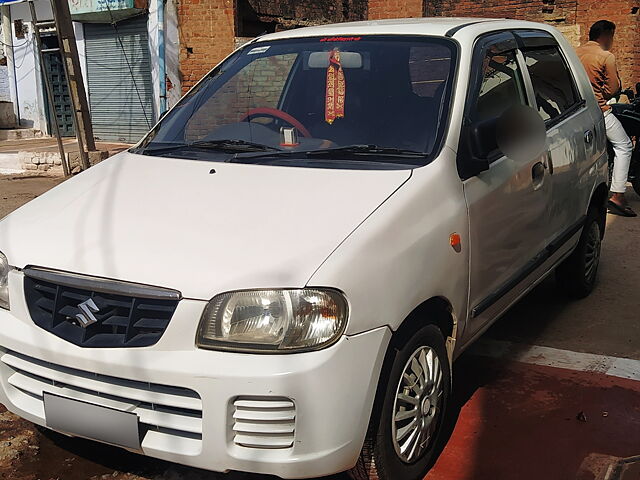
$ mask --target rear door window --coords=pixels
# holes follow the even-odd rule
[[[571,71],[557,46],[547,47],[527,50],[523,52],[525,57],[527,68],[530,75],[535,95],[538,110],[542,118],[548,123],[553,123],[568,114],[581,102]]]

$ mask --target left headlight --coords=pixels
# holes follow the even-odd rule
[[[239,291],[222,294],[215,297],[209,302],[200,322],[196,344],[201,348],[258,352],[285,352],[313,350],[325,347],[337,340],[344,332],[348,315],[348,307],[346,299],[340,292],[329,289],[304,288],[306,289],[286,289]]]
[[[9,303],[8,280],[8,276],[10,268],[7,258],[1,251],[0,254],[0,308],[9,309]]]

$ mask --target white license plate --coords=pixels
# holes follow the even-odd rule
[[[113,409],[59,396],[44,392],[44,408],[47,427],[57,431],[130,449],[141,450],[138,418],[136,414]]]

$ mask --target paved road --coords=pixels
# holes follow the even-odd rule
[[[453,407],[448,422],[449,441],[427,480],[562,480],[594,480],[600,468],[615,458],[640,454],[640,383],[598,373],[576,371],[478,356],[469,351],[456,363]],[[540,345],[571,352],[581,352],[640,360],[640,220],[609,216],[599,286],[592,296],[580,302],[569,302],[555,287],[552,279],[545,281],[486,333],[482,341],[523,345]],[[39,429],[7,412],[0,405],[0,479],[23,480],[55,479],[78,480],[108,478],[118,480],[216,480],[228,477],[152,460],[99,444],[65,437]],[[11,179],[0,177],[0,218],[61,180],[37,178]],[[640,198],[632,196],[634,207],[640,212]],[[264,478],[237,474],[233,479]],[[345,480],[346,475],[338,475],[333,480]]]

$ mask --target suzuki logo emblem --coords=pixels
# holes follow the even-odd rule
[[[86,328],[91,325],[98,322],[98,320],[93,313],[99,312],[99,309],[93,300],[91,298],[79,304],[78,307],[81,313],[75,315],[75,317],[83,328]]]

